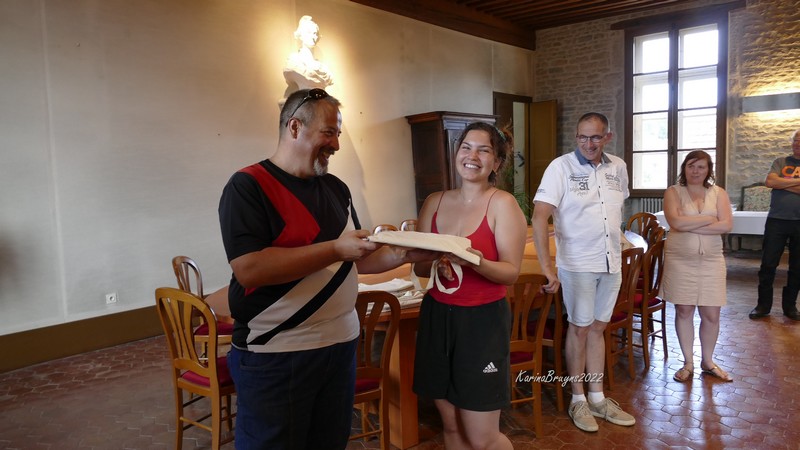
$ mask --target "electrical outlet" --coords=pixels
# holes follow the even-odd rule
[[[117,301],[118,297],[116,292],[105,294],[106,304],[115,304]]]

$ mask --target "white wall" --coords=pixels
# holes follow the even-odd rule
[[[0,335],[148,306],[156,287],[175,284],[169,260],[178,253],[192,256],[202,267],[207,290],[225,285],[231,275],[220,240],[216,209],[222,187],[234,171],[270,155],[277,141],[278,103],[288,88],[281,73],[286,56],[297,48],[292,35],[300,15],[311,14],[322,30],[315,55],[331,67],[336,83],[328,90],[343,102],[342,148],[331,161],[331,171],[350,185],[364,228],[383,222],[397,223],[416,214],[409,128],[404,116],[434,110],[492,113],[492,91],[532,96],[533,53],[407,19],[343,0],[39,0],[0,0]],[[118,291],[119,303],[106,307],[104,295]]]

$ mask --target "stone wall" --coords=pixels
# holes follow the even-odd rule
[[[777,157],[791,152],[791,135],[800,125],[800,110],[741,114],[741,98],[752,95],[761,95],[800,91],[800,1],[756,0],[750,0],[747,9],[732,13],[729,32],[729,96],[728,163],[727,186],[733,201],[740,202],[741,187],[757,182],[763,182],[773,160]]]
[[[621,15],[578,24],[537,31],[537,46],[534,65],[535,87],[534,101],[556,99],[558,103],[559,121],[558,155],[573,150],[575,145],[574,134],[577,119],[585,112],[594,111],[606,114],[610,118],[614,139],[605,147],[608,152],[622,157],[624,150],[624,30],[611,30],[611,24],[626,20],[656,14],[661,14],[681,9],[692,8],[722,3],[726,1],[697,1],[682,6],[657,9],[645,14]]]
[[[733,203],[740,203],[741,186],[763,181],[774,158],[791,151],[789,139],[792,132],[800,126],[800,110],[741,114],[741,97],[746,96],[800,91],[800,1],[762,0],[748,0],[746,8],[733,11],[729,18],[728,145],[727,171],[725,185]],[[720,4],[728,1],[699,1],[677,7],[658,9],[646,14],[633,14],[538,31],[534,70],[535,100],[557,99],[559,118],[558,155],[573,150],[575,123],[581,114],[591,110],[606,113],[611,121],[614,139],[606,148],[608,152],[622,157],[624,149],[624,30],[610,30],[610,25],[624,20],[683,9]],[[628,211],[637,209],[629,202]]]
[[[726,187],[735,203],[739,201],[742,186],[763,180],[773,159],[790,151],[789,136],[800,124],[800,111],[783,111],[776,113],[755,113],[741,114],[741,98],[745,96],[800,91],[800,1],[750,0],[746,8],[731,12],[729,24],[728,157]],[[638,14],[608,18],[580,24],[542,30],[537,33],[537,47],[534,66],[535,100],[557,99],[559,106],[559,127],[558,154],[573,150],[575,122],[582,113],[593,110],[609,115],[615,137],[606,149],[611,153],[622,156],[624,133],[624,30],[610,30],[612,23],[643,16]],[[697,1],[687,6],[659,9],[649,14],[659,14],[689,7],[694,8],[726,2],[722,1]]]

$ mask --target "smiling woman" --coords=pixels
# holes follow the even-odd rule
[[[468,251],[477,258],[465,258],[461,252],[449,252],[435,262],[419,263],[413,267],[417,276],[431,276],[437,281],[426,294],[421,305],[414,376],[414,390],[417,394],[434,400],[444,423],[445,447],[486,446],[501,449],[512,449],[511,442],[499,430],[500,410],[510,403],[509,374],[510,313],[505,287],[515,282],[520,272],[527,231],[526,221],[513,195],[495,186],[499,172],[512,156],[513,145],[511,133],[484,122],[475,122],[466,126],[456,142],[454,154],[450,162],[461,180],[460,187],[428,195],[420,212],[417,226],[420,232],[460,236],[471,245]],[[444,354],[445,342],[458,343]],[[441,327],[442,320],[448,320],[451,326]],[[481,377],[469,376],[470,372],[485,375]],[[461,427],[458,423],[468,423],[469,427]]]

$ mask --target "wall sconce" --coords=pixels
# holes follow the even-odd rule
[[[789,93],[769,95],[765,95],[746,97],[742,98],[742,113],[783,110],[792,109],[800,109],[800,91],[793,93]]]

